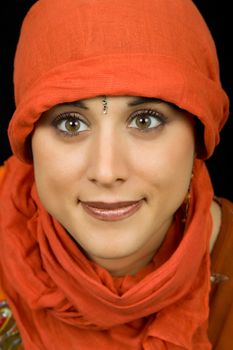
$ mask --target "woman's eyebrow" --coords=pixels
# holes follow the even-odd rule
[[[76,100],[78,101],[66,102],[59,104],[59,106],[66,106],[66,105],[75,107],[79,107],[79,108],[88,110],[89,109],[82,100]]]
[[[133,101],[128,103],[128,106],[135,106],[146,103],[163,103],[164,101],[160,99],[156,98],[146,97],[136,97]]]
[[[128,105],[130,107],[135,106],[146,103],[163,103],[164,101],[160,99],[156,98],[148,97],[135,97],[133,101],[129,102]],[[85,104],[85,102],[81,100],[76,100],[78,101],[66,102],[59,104],[59,106],[62,106],[67,105],[77,107],[88,110],[89,109]]]

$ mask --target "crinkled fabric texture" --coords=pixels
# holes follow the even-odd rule
[[[197,116],[205,126],[205,148],[202,155],[203,159],[210,156],[219,140],[219,131],[224,124],[228,115],[228,99],[221,86],[219,78],[219,70],[214,43],[205,23],[191,0],[110,0],[40,0],[34,5],[24,21],[16,54],[14,79],[16,103],[17,107],[9,128],[10,141],[14,152],[20,159],[29,160],[27,140],[42,112],[61,102],[70,101],[101,95],[126,95],[156,97],[171,102]]]
[[[211,227],[211,219],[209,209],[213,194],[207,171],[202,161],[196,161],[195,166],[192,199],[187,227],[178,247],[176,240],[165,240],[164,245],[158,253],[157,260],[167,259],[164,263],[143,273],[141,278],[126,277],[118,287],[108,272],[88,261],[64,229],[45,210],[39,200],[34,183],[32,166],[25,164],[13,157],[6,164],[5,176],[1,185],[0,200],[1,209],[0,218],[0,243],[1,247],[0,268],[0,280],[9,300],[22,336],[26,350],[47,349],[77,349],[87,350],[95,348],[107,349],[165,349],[206,350],[211,348],[207,335],[208,305],[208,296],[210,287],[209,256],[208,250]],[[179,220],[172,228],[169,236],[176,237],[180,230]],[[170,257],[166,256],[169,247]]]
[[[38,119],[44,111],[57,104],[100,95],[122,95],[155,97],[171,102],[197,116],[204,126],[203,159],[210,156],[219,140],[219,133],[228,116],[228,99],[220,84],[218,63],[214,44],[208,29],[191,0],[39,0],[32,8],[24,21],[16,54],[14,80],[15,87],[16,109],[9,127],[9,136],[14,155],[6,164],[6,168],[0,191],[0,244],[3,252],[0,257],[0,280],[9,300],[22,335],[26,350],[59,349],[81,350],[98,349],[133,349],[206,350],[211,348],[207,335],[209,280],[209,241],[211,230],[210,208],[213,192],[208,173],[202,160],[195,160],[192,200],[184,236],[178,219],[167,235],[181,238],[178,245],[174,239],[170,255],[166,255],[169,244],[166,239],[159,254],[162,264],[151,269],[134,280],[114,281],[108,272],[88,261],[60,224],[46,212],[39,200],[35,184],[29,149],[30,136]]]

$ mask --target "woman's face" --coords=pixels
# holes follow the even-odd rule
[[[192,171],[195,149],[193,117],[167,103],[158,100],[135,97],[107,97],[107,113],[104,113],[104,104],[102,96],[72,103],[55,106],[44,114],[36,126],[32,139],[32,149],[37,189],[41,200],[48,212],[60,222],[91,259],[110,270],[113,275],[132,273],[142,261],[149,261],[160,245],[172,221],[174,214],[182,203],[188,190]]]

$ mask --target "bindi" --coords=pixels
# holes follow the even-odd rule
[[[102,100],[103,110],[103,114],[105,114],[106,115],[108,111],[108,105],[107,96],[103,96]]]

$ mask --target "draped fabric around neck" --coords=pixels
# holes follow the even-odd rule
[[[4,222],[1,214],[1,229],[5,233],[1,237],[1,247],[6,259],[2,259],[1,270],[2,281],[13,305],[18,323],[26,340],[26,345],[32,349],[37,349],[37,344],[27,343],[29,329],[27,329],[27,314],[20,314],[19,307],[15,302],[23,300],[26,307],[31,310],[30,318],[35,318],[38,327],[43,330],[43,324],[48,321],[55,326],[58,321],[64,324],[83,329],[84,337],[95,330],[108,333],[120,327],[124,330],[125,325],[140,319],[153,315],[143,335],[144,339],[139,338],[136,348],[140,349],[142,345],[146,349],[162,347],[163,342],[174,344],[181,349],[196,349],[198,345],[204,349],[210,349],[207,336],[203,337],[201,325],[205,327],[208,316],[209,266],[208,244],[211,227],[211,219],[208,210],[213,194],[206,169],[202,161],[196,161],[192,204],[185,233],[180,244],[167,261],[133,285],[123,294],[119,295],[108,288],[107,283],[103,284],[103,278],[110,284],[112,278],[108,272],[101,268],[94,269],[92,265],[59,223],[46,212],[38,197],[34,183],[32,166],[26,165],[13,157],[6,162],[6,173],[10,175],[4,177],[1,187],[1,203],[4,203],[4,213],[12,213],[5,216]],[[9,187],[13,180],[15,185],[9,198]],[[69,337],[71,332],[64,327],[64,338]],[[42,344],[38,348],[48,348],[49,343]],[[55,347],[60,348],[55,339],[51,340]],[[205,197],[200,196],[205,189]],[[11,261],[7,256],[15,256]],[[128,339],[128,348],[132,347]],[[51,330],[51,337],[55,336]],[[89,347],[82,346],[83,350]],[[44,313],[47,309],[46,319]],[[205,206],[208,199],[209,205]],[[112,346],[110,341],[108,347]]]
[[[207,335],[208,309],[208,300],[210,281],[209,243],[212,225],[210,210],[213,193],[211,182],[203,159],[210,156],[219,140],[219,133],[228,116],[228,99],[221,86],[215,46],[204,21],[190,0],[111,0],[49,0],[39,0],[30,10],[24,21],[16,54],[14,79],[16,103],[16,109],[9,127],[9,137],[14,155],[6,162],[4,174],[0,186],[0,243],[1,247],[0,268],[0,282],[9,300],[24,341],[25,350],[50,349],[88,349],[93,348],[117,350],[132,349],[206,350],[211,348]],[[191,200],[186,226],[182,226],[180,209],[176,214],[165,239],[150,265],[136,275],[122,278],[113,278],[108,271],[90,261],[56,219],[50,216],[41,203],[36,187],[30,150],[30,138],[36,123],[44,111],[59,103],[94,97],[101,95],[121,95],[155,97],[172,103],[196,116],[203,124],[202,154],[195,160]]]

